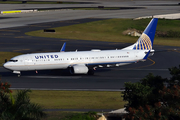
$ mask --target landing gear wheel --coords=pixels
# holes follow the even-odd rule
[[[89,75],[94,75],[94,70],[93,69],[89,69],[88,74]]]

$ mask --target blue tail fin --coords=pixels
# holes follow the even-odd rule
[[[66,42],[65,42],[62,47],[60,51],[61,52],[65,52]]]
[[[135,44],[134,43],[133,49],[136,50],[151,50],[153,46],[153,44],[155,33],[158,20],[157,18],[153,18],[146,28],[143,33]]]

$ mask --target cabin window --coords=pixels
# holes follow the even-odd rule
[[[18,60],[8,60],[11,62],[18,62]]]

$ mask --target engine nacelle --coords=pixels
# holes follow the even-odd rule
[[[71,67],[70,68],[70,73],[73,74],[87,74],[89,70],[87,66],[83,65],[75,65]]]

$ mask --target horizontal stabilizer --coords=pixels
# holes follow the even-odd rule
[[[150,49],[146,54],[144,58],[143,57],[143,61],[147,60],[148,57],[150,53]]]

